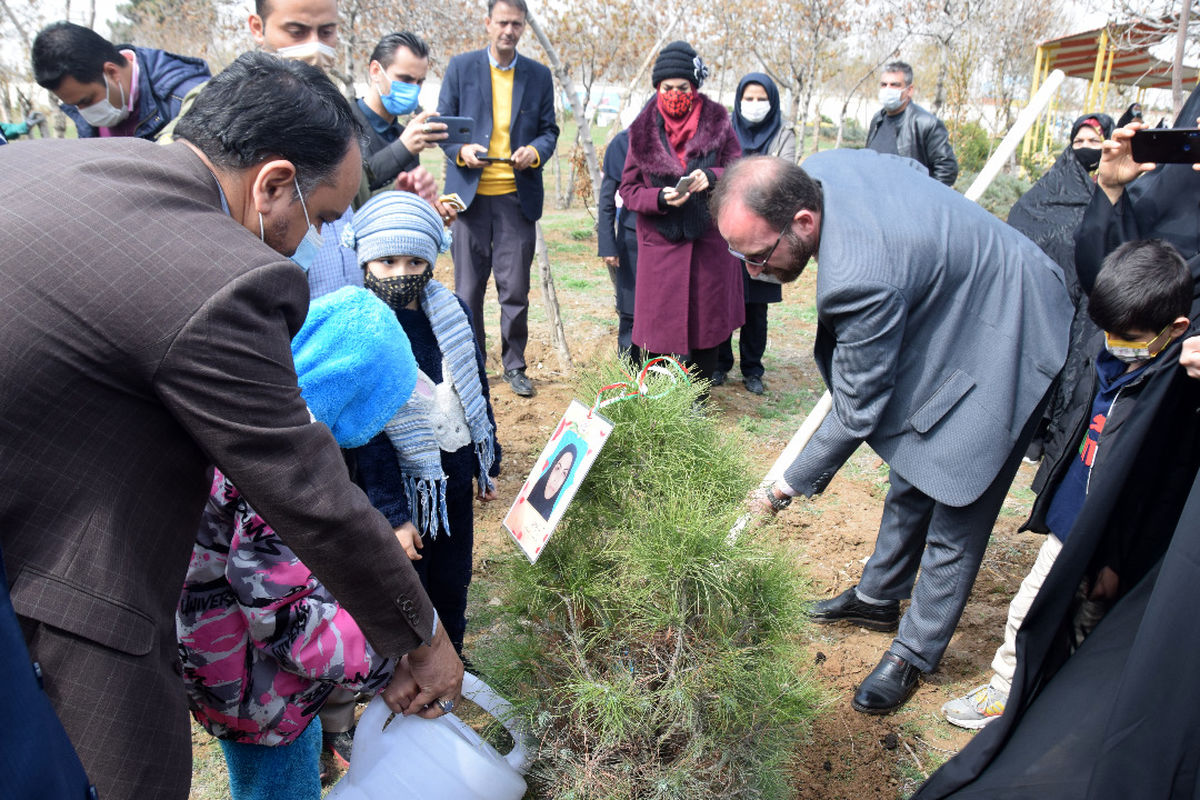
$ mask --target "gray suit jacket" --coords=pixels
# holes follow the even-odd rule
[[[825,206],[818,252],[816,360],[834,399],[834,409],[784,476],[789,485],[805,495],[819,492],[863,440],[900,475],[937,502],[962,507],[979,497],[998,473],[1025,424],[1065,360],[1072,308],[1060,269],[1024,236],[948,187],[918,173],[909,160],[862,150],[821,152],[805,161],[804,169],[823,184]]]
[[[398,656],[431,637],[433,610],[389,525],[350,481],[340,451],[325,425],[311,423],[293,368],[289,341],[307,313],[308,289],[304,273],[223,212],[217,182],[201,160],[182,142],[168,147],[125,138],[81,141],[41,140],[0,151],[0,190],[9,200],[0,234],[0,538],[16,609],[35,657],[47,667],[47,689],[102,797],[184,797],[191,769],[186,707],[179,675],[174,613],[215,462],[339,599],[382,653]],[[127,708],[136,711],[140,727],[122,727]]]

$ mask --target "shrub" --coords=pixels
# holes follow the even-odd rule
[[[992,140],[982,126],[977,121],[969,121],[964,123],[953,132],[952,137],[953,146],[960,166],[960,171],[977,173],[982,169],[993,149]]]
[[[547,547],[533,567],[515,552],[489,567],[503,599],[496,620],[472,646],[472,657],[490,683],[514,701],[541,743],[529,779],[536,797],[605,798],[787,797],[790,793],[787,767],[812,715],[814,691],[803,676],[796,633],[802,614],[799,579],[790,563],[752,532],[731,546],[726,539],[760,470],[751,468],[740,445],[692,407],[699,389],[688,383],[666,392],[667,379],[651,377],[651,399],[625,400],[603,410],[616,427]],[[597,367],[579,383],[579,396],[593,398],[602,386],[628,379],[614,361]]]

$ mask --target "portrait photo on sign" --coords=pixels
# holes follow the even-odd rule
[[[539,457],[503,522],[505,527],[531,562],[535,562],[613,429],[613,423],[578,401],[573,400]]]

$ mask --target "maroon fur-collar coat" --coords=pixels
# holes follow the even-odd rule
[[[681,354],[718,345],[745,322],[741,264],[731,256],[706,208],[711,190],[693,194],[679,210],[658,203],[662,186],[674,186],[680,177],[698,168],[706,170],[711,185],[721,178],[724,168],[741,156],[741,149],[725,108],[699,93],[696,100],[702,104],[697,132],[687,146],[688,167],[684,168],[668,145],[657,105],[652,99],[630,127],[629,150],[619,190],[625,207],[637,213],[638,265],[635,299],[633,342],[648,352]]]

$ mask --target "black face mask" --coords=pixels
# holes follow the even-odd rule
[[[414,275],[403,275],[380,279],[375,276],[367,269],[364,274],[364,287],[372,292],[394,310],[400,310],[419,298],[422,292],[432,277],[432,267],[427,267],[424,272]]]
[[[1102,148],[1080,147],[1073,150],[1074,155],[1077,161],[1089,172],[1097,170],[1102,154]]]

